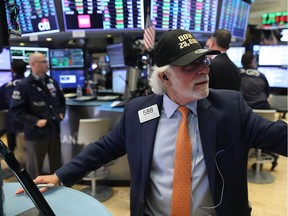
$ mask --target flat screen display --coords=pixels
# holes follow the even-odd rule
[[[264,74],[265,74],[266,78],[268,81],[270,87],[277,88],[288,88],[288,70],[287,68],[275,67],[258,67],[257,70],[258,70]]]
[[[162,0],[151,1],[150,10],[150,17],[154,25],[156,30],[183,29],[194,32],[211,33],[215,31],[216,25],[217,16],[218,0],[204,0],[200,1],[192,0],[181,0],[183,1],[175,0],[168,1]]]
[[[84,54],[83,49],[79,48],[67,48],[63,49],[50,49],[50,59],[51,69],[71,68],[83,68],[84,66]]]
[[[112,71],[112,92],[122,94],[126,93],[125,92],[125,91],[127,80],[127,71],[126,67],[124,68],[113,68]]]
[[[39,52],[44,54],[49,64],[49,49],[45,47],[20,47],[12,46],[11,48],[10,46],[11,58],[12,61],[18,59],[22,60],[27,63],[27,70],[25,73],[25,77],[26,77],[30,74],[30,70],[29,59],[30,54],[34,53]],[[49,69],[47,73],[49,76]]]
[[[243,67],[241,61],[242,57],[245,52],[245,47],[230,47],[226,52],[231,61],[239,68],[242,68]]]
[[[22,35],[23,36],[33,35],[38,34],[44,34],[48,33],[59,32],[59,28],[55,5],[54,4],[54,0],[9,0],[6,4],[7,20],[8,28],[15,30],[15,28],[11,22],[10,13],[7,5],[11,5],[15,2],[19,7],[18,21]]]
[[[110,65],[111,68],[120,67],[125,67],[125,61],[123,48],[123,44],[121,43],[119,44],[115,44],[107,46],[107,53],[109,57],[109,61]]]
[[[219,21],[218,29],[225,29],[231,32],[232,36],[236,37],[237,38],[244,39],[246,35],[246,33],[250,12],[250,5],[242,0],[223,0],[221,5],[221,9]]]
[[[3,70],[10,70],[11,68],[11,62],[10,49],[6,48],[3,48],[1,53],[0,54],[0,69]]]
[[[83,69],[61,69],[59,70],[51,70],[51,77],[57,81],[61,88],[66,89],[74,88],[76,89],[79,84],[82,87],[84,87],[85,82],[84,71]]]
[[[107,1],[97,0],[62,0],[62,4],[64,21],[64,26],[66,31],[73,30],[82,30],[93,31],[97,30],[101,31],[114,30],[140,30],[144,29],[144,11],[143,0],[113,0]]]
[[[12,73],[9,71],[0,71],[0,78],[1,76],[0,81],[0,87],[6,83],[10,82],[12,79]]]
[[[265,66],[287,66],[288,64],[288,46],[286,45],[261,45],[259,48],[258,65]]]

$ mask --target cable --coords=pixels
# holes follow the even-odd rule
[[[204,214],[208,216],[213,216],[203,211],[202,209],[214,209],[220,206],[223,200],[223,196],[224,192],[225,184],[224,178],[221,172],[217,162],[217,158],[218,154],[219,154],[225,150],[221,150],[219,151],[215,154],[215,164],[218,172],[221,178],[222,182],[222,187],[220,200],[218,204],[213,206],[202,206],[196,203],[193,197],[193,193],[191,193],[191,197],[192,201],[198,210]],[[195,162],[198,155],[198,150],[196,155]]]

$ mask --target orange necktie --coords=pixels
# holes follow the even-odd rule
[[[179,106],[178,110],[182,113],[182,119],[179,125],[175,152],[174,167],[173,190],[172,195],[171,216],[190,216],[190,212],[191,200],[190,196],[191,194],[191,183],[192,179],[191,177],[192,147],[191,140],[189,135],[188,122],[189,109],[185,106]]]

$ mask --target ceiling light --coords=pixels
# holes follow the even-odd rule
[[[26,43],[23,42],[19,43],[19,46],[25,46],[25,44]]]
[[[46,41],[52,41],[54,39],[50,38],[46,38]]]

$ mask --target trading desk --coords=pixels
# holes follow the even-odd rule
[[[107,118],[111,120],[111,129],[119,122],[122,116],[124,108],[114,108],[110,107],[113,101],[99,101],[95,100],[87,101],[79,101],[71,99],[66,99],[66,112],[64,120],[61,123],[61,140],[62,160],[64,164],[71,160],[71,158],[82,150],[85,147],[77,142],[77,138],[79,123],[79,119],[103,118]],[[116,163],[110,166],[110,175],[105,179],[110,180],[125,180],[123,181],[130,180],[130,176],[127,158],[125,155],[124,157],[117,159]]]
[[[51,189],[43,194],[46,200],[54,212],[58,216],[77,216],[81,215],[90,216],[111,216],[112,214],[98,201],[94,198],[80,191],[73,189],[61,186],[56,188]],[[19,183],[4,183],[5,203],[5,215],[9,216],[13,216],[18,214],[35,206],[27,194],[15,195],[15,190],[20,187],[21,187]]]

